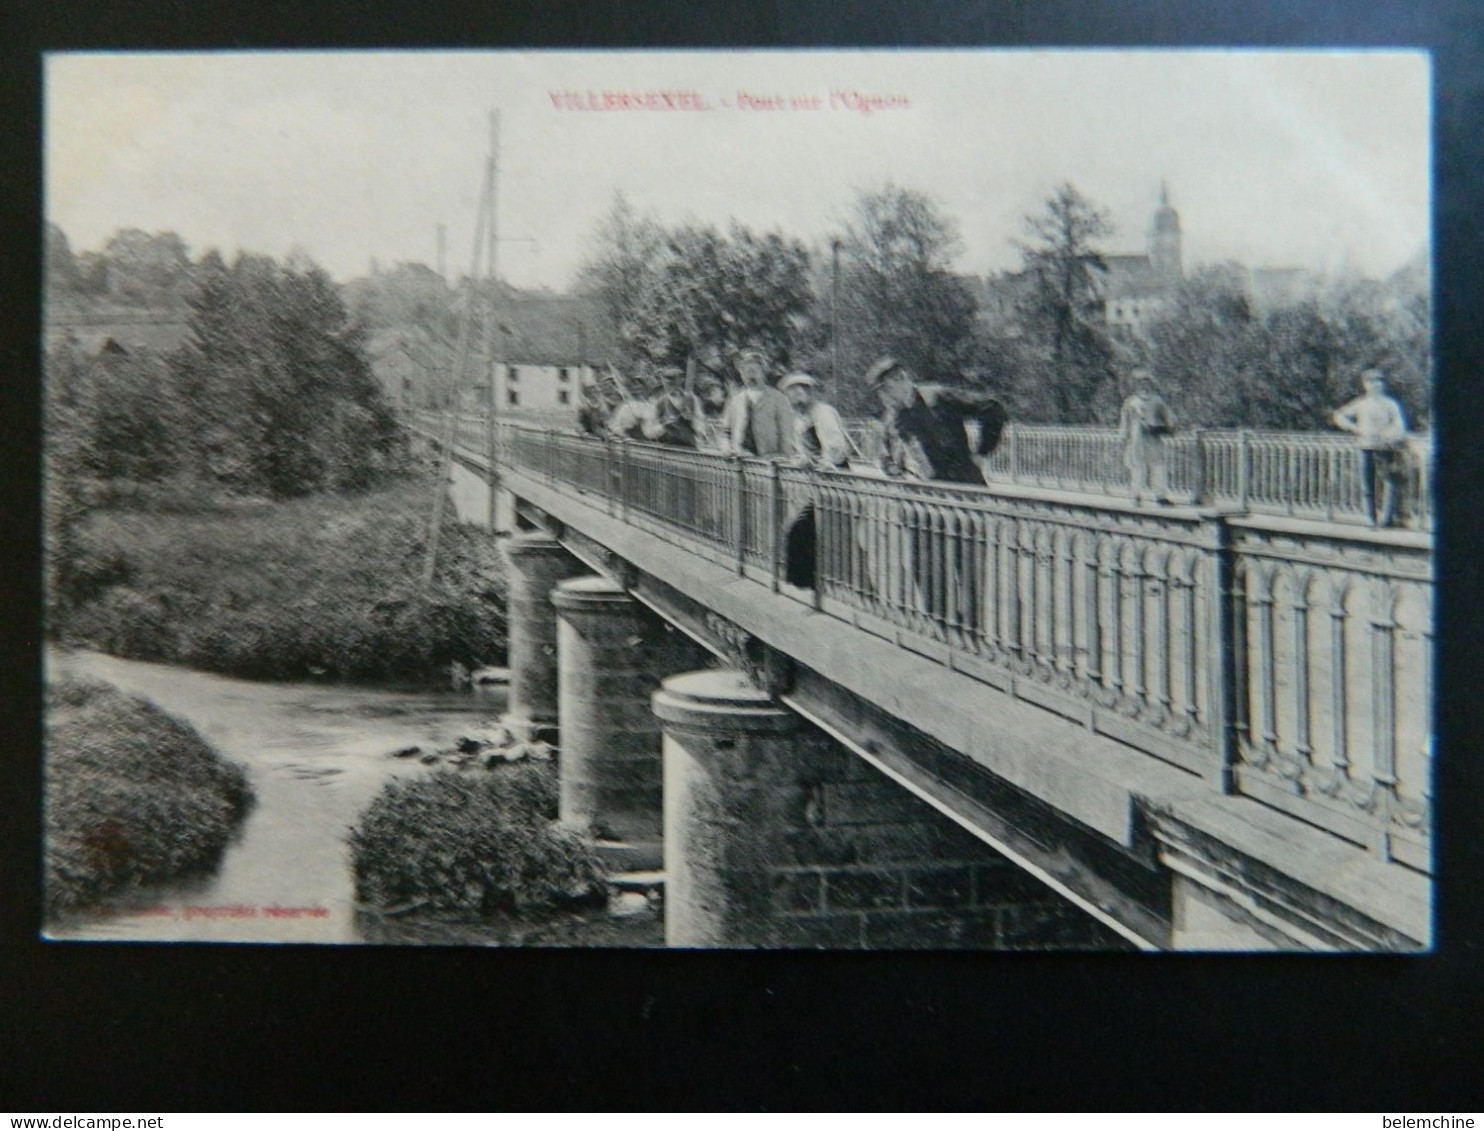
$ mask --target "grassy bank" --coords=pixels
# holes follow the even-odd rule
[[[373,906],[475,914],[546,909],[603,897],[604,871],[583,838],[552,824],[557,804],[556,772],[551,763],[525,763],[492,769],[444,770],[426,777],[390,781],[349,835],[358,899]]]
[[[247,678],[425,679],[454,660],[466,664],[503,662],[505,652],[504,581],[496,548],[488,535],[445,523],[434,581],[425,590],[420,579],[432,494],[425,474],[361,493],[317,496],[277,503],[220,495],[193,483],[94,486],[90,506],[72,534],[50,633],[64,644],[93,648],[130,658],[170,662]]]
[[[63,679],[47,688],[45,893],[48,910],[53,913],[94,902],[105,895],[143,883],[157,882],[207,869],[215,862],[252,798],[243,770],[219,757],[194,730],[140,698],[129,696],[100,683]]]

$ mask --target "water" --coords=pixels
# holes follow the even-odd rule
[[[460,924],[414,917],[389,918],[356,907],[345,833],[390,777],[431,772],[417,758],[395,759],[391,752],[415,745],[426,751],[446,750],[461,736],[483,730],[505,707],[505,688],[482,688],[474,692],[416,692],[302,684],[253,683],[169,666],[80,652],[50,657],[52,671],[105,680],[125,691],[143,695],[196,728],[223,756],[245,767],[257,799],[212,875],[181,883],[153,886],[118,896],[101,907],[48,926],[48,938],[153,941],[344,943],[369,942],[572,945],[647,945],[656,925],[653,915],[645,923],[610,920],[601,912],[550,917],[546,922]]]

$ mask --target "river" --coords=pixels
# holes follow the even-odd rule
[[[504,687],[460,692],[402,691],[300,683],[259,683],[87,652],[50,655],[49,674],[70,674],[104,680],[125,691],[141,695],[192,726],[225,757],[245,767],[257,799],[213,874],[186,882],[144,888],[118,896],[100,908],[47,925],[47,938],[75,940],[338,943],[450,943],[484,945],[656,945],[661,932],[654,912],[613,919],[601,911],[553,916],[544,920],[461,923],[416,916],[388,917],[356,906],[345,833],[390,777],[430,772],[417,758],[394,758],[392,752],[416,745],[425,751],[446,750],[462,736],[483,730],[505,706]]]

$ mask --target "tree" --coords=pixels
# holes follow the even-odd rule
[[[171,389],[168,368],[160,358],[148,352],[133,353],[121,348],[105,351],[88,366],[79,407],[84,431],[78,470],[91,477],[146,482],[164,478],[180,467],[182,423],[179,418],[179,405]]]
[[[632,364],[641,354],[633,342],[638,330],[637,319],[642,300],[658,283],[657,275],[665,250],[665,232],[652,218],[637,213],[621,191],[616,191],[609,211],[592,236],[590,254],[579,272],[578,289],[597,297],[621,349],[621,361]]]
[[[1025,218],[1026,238],[1018,243],[1031,282],[1020,310],[1027,330],[1042,349],[1050,372],[1049,394],[1058,421],[1079,422],[1097,419],[1110,411],[1117,399],[1112,347],[1102,325],[1101,277],[1108,269],[1097,244],[1114,231],[1108,212],[1090,202],[1070,183],[1062,183],[1045,202],[1044,211]]]
[[[44,578],[48,631],[53,631],[68,608],[76,574],[77,532],[86,515],[87,507],[79,471],[86,442],[81,403],[85,363],[74,339],[69,335],[46,352],[44,359],[43,402],[43,424],[46,440],[43,449]]]
[[[681,364],[692,352],[728,365],[744,348],[759,348],[779,365],[792,361],[798,333],[806,321],[810,300],[808,252],[801,243],[774,232],[760,235],[734,223],[726,234],[711,226],[684,225],[666,233],[662,254],[632,309],[629,345],[635,357],[656,365]]]
[[[81,276],[77,260],[72,251],[67,236],[58,225],[48,222],[45,226],[44,261],[45,297],[49,304],[73,298],[81,283]]]
[[[961,245],[957,229],[927,194],[889,183],[881,189],[859,192],[850,216],[838,241],[841,260],[838,302],[827,292],[819,294],[820,322],[838,336],[840,369],[843,374],[859,374],[883,353],[898,357],[926,379],[956,381],[971,359],[976,307],[973,295],[951,269]],[[840,394],[847,407],[865,406],[869,394],[851,385]],[[839,325],[830,326],[836,308]]]
[[[286,498],[321,490],[356,488],[367,484],[396,457],[401,435],[365,359],[361,337],[328,275],[315,265],[281,266],[270,258],[242,255],[229,269],[203,268],[190,301],[190,334],[186,345],[170,359],[172,374],[189,423],[185,436],[199,471],[232,486]]]
[[[1254,380],[1262,350],[1263,326],[1253,307],[1243,270],[1233,263],[1201,267],[1184,280],[1158,318],[1147,327],[1150,355],[1146,360],[1178,419],[1192,426],[1231,426],[1247,423],[1248,388]]]
[[[103,255],[107,263],[108,290],[112,300],[126,305],[163,307],[176,305],[190,285],[190,260],[185,242],[174,232],[149,233],[133,228],[117,231],[103,248]]]
[[[1253,304],[1243,269],[1230,263],[1197,270],[1179,289],[1161,317],[1149,327],[1150,363],[1179,418],[1191,425],[1309,430],[1326,428],[1331,410],[1358,394],[1358,375],[1373,366],[1386,371],[1392,391],[1402,401],[1410,423],[1426,421],[1430,332],[1425,298],[1406,280],[1384,282],[1341,276],[1297,299],[1260,314]]]

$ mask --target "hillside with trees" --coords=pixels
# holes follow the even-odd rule
[[[179,300],[182,329],[174,348],[156,349],[109,340],[94,352],[63,336],[45,356],[46,569],[49,635],[63,643],[252,677],[429,678],[444,665],[498,662],[504,655],[503,576],[494,546],[483,536],[457,528],[444,532],[433,577],[422,577],[435,485],[414,455],[366,359],[364,332],[329,275],[307,258],[240,254],[229,264],[213,251],[192,263],[182,255],[158,258],[159,273],[109,271],[108,299]],[[155,249],[176,247],[175,239],[154,239]],[[108,248],[139,246],[116,238]]]

